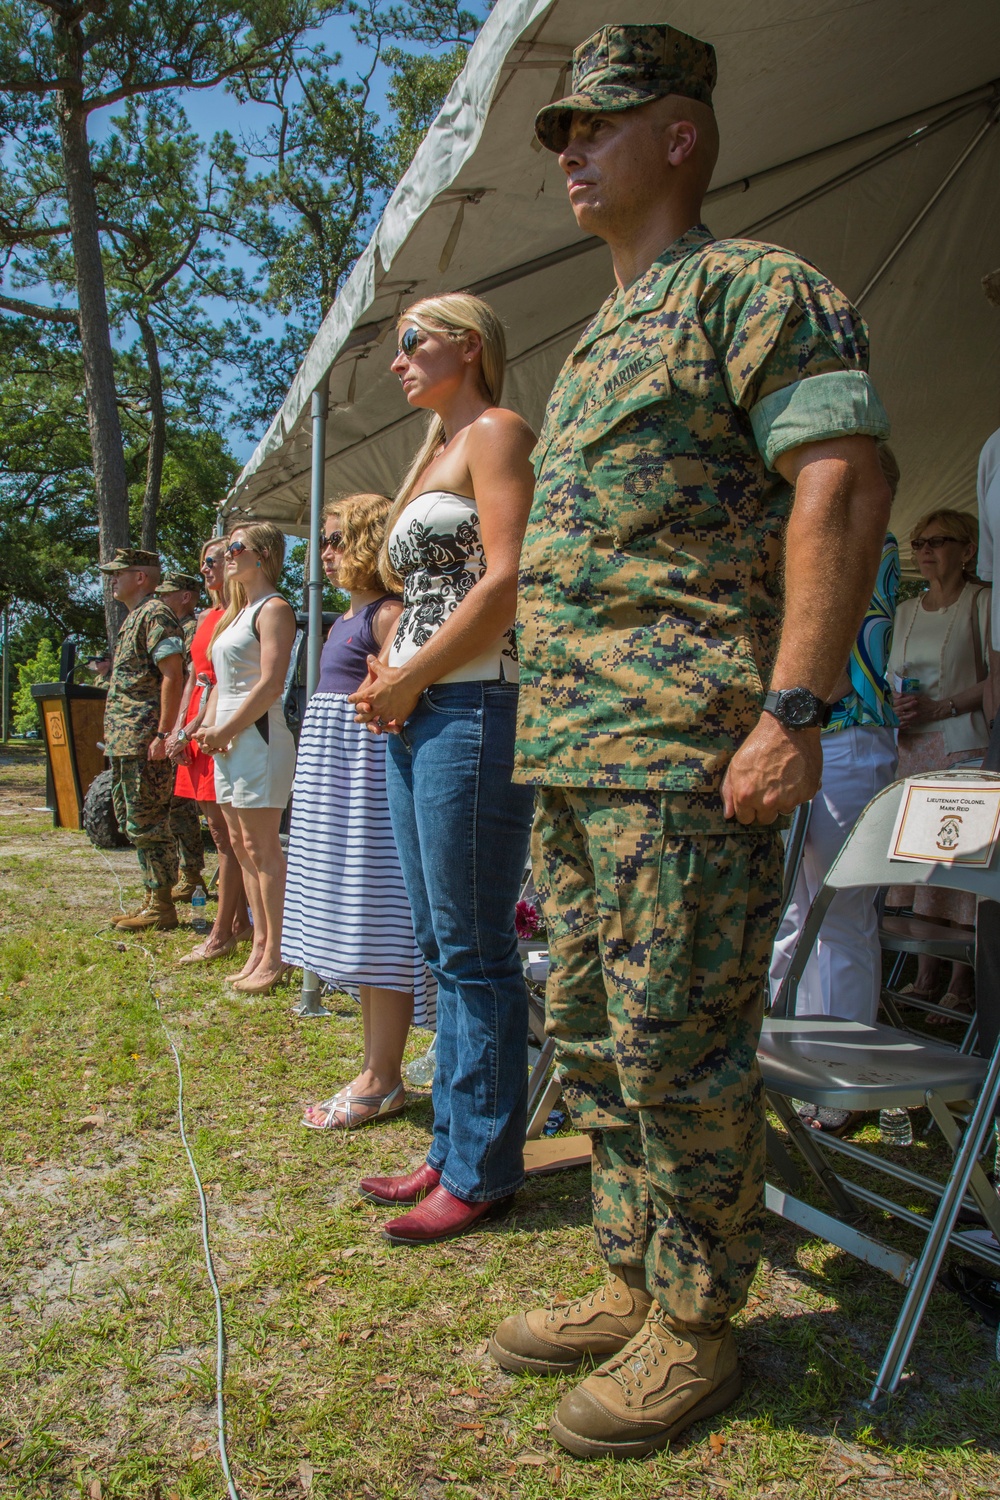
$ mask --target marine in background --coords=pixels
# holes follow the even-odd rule
[[[111,761],[113,804],[118,825],[136,848],[146,896],[139,910],[114,922],[120,930],[171,929],[179,925],[171,892],[177,875],[177,854],[168,823],[175,767],[166,757],[166,739],[178,712],[183,684],[183,639],[178,621],[165,602],[154,594],[161,578],[159,555],[141,549],[119,548],[113,561],[100,565],[101,572],[112,576],[114,596],[129,610],[116,644],[105,710],[105,751]]]

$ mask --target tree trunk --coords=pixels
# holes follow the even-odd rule
[[[156,334],[146,313],[138,313],[136,317],[142,336],[149,371],[150,428],[146,483],[143,500],[141,534],[141,547],[151,551],[157,551],[157,524],[166,438],[166,421],[163,394],[162,376]]]
[[[117,548],[129,545],[128,489],[115,382],[112,347],[98,225],[98,210],[92,175],[86,113],[81,88],[57,92],[56,103],[75,270],[81,340],[98,520],[101,562],[109,560]],[[57,36],[70,79],[82,79],[82,59],[77,28]],[[109,643],[113,643],[125,612],[112,598],[109,576],[105,575],[105,616]]]

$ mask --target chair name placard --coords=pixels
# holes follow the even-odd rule
[[[890,861],[913,861],[987,868],[991,863],[1000,832],[1000,785],[969,780],[930,781],[915,778],[906,783],[890,843],[889,856]]]

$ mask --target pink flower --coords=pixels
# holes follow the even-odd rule
[[[541,924],[538,912],[533,904],[523,900],[517,902],[515,912],[515,928],[517,936],[522,940],[529,940],[537,933]]]

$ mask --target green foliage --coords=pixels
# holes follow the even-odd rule
[[[386,49],[384,60],[393,69],[386,99],[395,114],[396,123],[386,137],[386,152],[392,175],[398,180],[408,167],[420,143],[436,116],[452,85],[464,66],[468,53],[467,45],[460,43],[444,54],[408,54],[397,48]]]
[[[376,0],[356,6],[351,25],[357,40],[371,50],[368,69],[352,82],[337,74],[341,59],[320,44],[305,57],[286,51],[275,69],[232,84],[234,93],[272,111],[273,125],[241,141],[226,133],[213,142],[213,162],[229,190],[234,235],[256,255],[260,271],[252,289],[260,310],[283,318],[283,334],[261,338],[259,326],[246,321],[230,330],[242,381],[236,407],[247,430],[259,430],[275,412],[312,336],[368,240],[377,217],[460,70],[479,20],[457,4],[431,4],[421,0],[384,8]],[[392,116],[382,122],[371,108],[377,72],[388,67],[387,98]],[[442,49],[429,52],[407,51],[403,46]]]
[[[926,590],[926,581],[921,577],[912,577],[903,575],[900,579],[897,604],[911,598],[920,597]]]
[[[370,234],[378,214],[462,66],[479,17],[455,3],[426,0],[267,0],[252,9],[215,0],[175,0],[136,7],[121,0],[82,0],[75,7],[40,7],[31,0],[0,0],[0,495],[0,604],[11,607],[17,660],[31,655],[42,635],[96,644],[103,631],[95,487],[77,301],[79,274],[69,230],[63,106],[79,111],[93,175],[104,290],[113,338],[113,367],[123,442],[131,540],[158,548],[166,563],[191,568],[214,525],[216,506],[239,472],[225,436],[235,417],[254,436],[273,414],[304,351]],[[192,130],[183,107],[184,90],[214,83],[255,104],[255,134],[219,135],[209,145]],[[363,50],[359,76],[349,78],[321,32],[337,16]],[[104,110],[102,126],[88,143],[86,118]],[[380,88],[387,94],[386,119],[374,111]]]
[[[13,698],[13,711],[12,716],[15,733],[23,735],[38,729],[39,720],[37,705],[31,694],[33,684],[58,682],[60,662],[58,653],[49,638],[42,638],[35,655],[17,667],[18,685]]]
[[[217,508],[241,469],[218,431],[203,429],[191,432],[175,428],[169,432],[163,472],[159,514],[159,552],[166,566],[197,572],[201,544],[214,534]],[[133,515],[137,518],[141,505],[142,483],[135,485]]]

